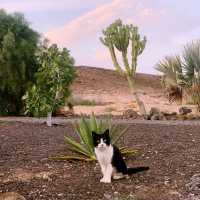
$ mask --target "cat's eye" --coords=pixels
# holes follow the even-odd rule
[[[108,140],[104,139],[103,138],[103,142],[106,142]]]
[[[100,140],[97,140],[97,143],[100,143]]]

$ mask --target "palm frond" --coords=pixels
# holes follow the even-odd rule
[[[183,91],[181,87],[182,83],[183,85],[182,79],[183,75],[182,68],[182,62],[180,56],[176,56],[171,56],[165,57],[165,59],[161,61],[156,65],[156,69],[162,73],[161,83],[166,90],[168,98],[170,102],[183,100],[182,99],[183,97]]]
[[[81,144],[70,138],[66,136],[65,135],[65,139],[64,137],[66,143],[68,144],[68,148],[79,153],[80,154],[87,156],[90,155],[90,152]]]
[[[192,86],[193,82],[196,79],[200,79],[200,40],[195,41],[197,42],[193,41],[192,42],[187,44],[184,48],[183,56],[184,62],[183,68],[185,77],[185,80],[188,86]]]

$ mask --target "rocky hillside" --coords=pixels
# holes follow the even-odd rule
[[[72,87],[73,94],[74,100],[79,102],[75,108],[76,113],[88,113],[94,112],[98,114],[104,114],[108,113],[117,114],[121,114],[125,110],[131,108],[135,109],[127,82],[125,78],[120,76],[113,70],[98,68],[82,66],[76,67],[78,76],[75,81]],[[155,106],[164,110],[177,111],[177,104],[170,105],[164,94],[163,90],[160,83],[160,76],[139,73],[136,77],[136,86],[138,93],[140,97],[144,102],[147,110]]]

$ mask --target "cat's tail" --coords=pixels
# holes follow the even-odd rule
[[[145,171],[149,170],[149,167],[137,167],[135,168],[128,168],[127,171],[128,175],[130,175],[138,172]]]

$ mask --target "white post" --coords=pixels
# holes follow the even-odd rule
[[[47,126],[52,126],[52,112],[48,112],[47,115]]]

